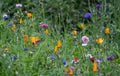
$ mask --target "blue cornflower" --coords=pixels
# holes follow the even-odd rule
[[[29,48],[24,48],[24,51],[27,51],[28,49]]]
[[[84,16],[85,19],[88,19],[92,17],[91,13],[86,13]]]
[[[3,14],[4,21],[5,20],[9,20],[10,17],[6,14]]]
[[[63,61],[64,66],[67,66],[67,62],[65,61]]]

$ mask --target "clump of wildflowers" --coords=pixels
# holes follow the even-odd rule
[[[96,43],[102,44],[104,42],[103,38],[98,38],[97,40],[96,38]]]
[[[113,56],[108,56],[107,59],[108,60],[110,61],[115,59],[115,57]]]
[[[70,74],[68,75],[73,76],[73,67],[71,66],[67,66],[66,69],[66,74]]]

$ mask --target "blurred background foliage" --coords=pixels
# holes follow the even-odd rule
[[[27,12],[29,12],[33,13],[36,17],[36,21],[41,22],[46,22],[50,21],[53,26],[51,27],[56,28],[56,26],[58,26],[62,29],[57,29],[60,30],[65,30],[63,29],[69,30],[73,30],[71,29],[77,28],[79,31],[79,25],[82,23],[88,24],[89,22],[89,25],[94,25],[96,26],[100,25],[104,25],[104,27],[111,25],[112,25],[112,28],[113,34],[118,35],[114,37],[116,38],[120,38],[120,25],[119,27],[120,21],[119,17],[120,15],[120,9],[119,0],[113,1],[115,0],[1,0],[0,3],[1,13],[7,13],[12,18],[15,20],[17,20],[16,18],[16,13],[18,13],[18,9],[14,6],[18,3],[22,3],[23,5],[23,7],[21,9],[22,15],[19,15],[19,18],[23,17],[24,19],[24,14]],[[92,19],[89,21],[85,22],[84,19],[84,14],[86,13],[88,12],[92,13]],[[100,14],[97,17],[96,13],[97,14],[96,4],[101,4],[102,7],[101,8],[99,11]],[[119,43],[118,39],[114,39],[118,41]],[[15,21],[17,22],[19,21]]]

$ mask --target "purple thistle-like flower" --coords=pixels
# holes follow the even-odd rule
[[[44,24],[40,24],[41,27],[46,28],[48,27],[48,24],[42,23]]]
[[[96,6],[97,9],[100,9],[101,7],[100,3],[99,5],[98,3]]]
[[[83,36],[82,38],[83,44],[88,44],[89,40],[90,39],[86,36]]]
[[[109,56],[108,55],[107,60],[114,60],[116,58],[113,56]]]
[[[92,17],[91,13],[86,13],[84,16],[85,19],[88,19]]]

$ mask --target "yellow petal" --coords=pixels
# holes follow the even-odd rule
[[[22,18],[21,18],[19,23],[22,24]]]
[[[54,51],[54,53],[57,53],[58,52],[58,48],[59,47],[55,46]]]
[[[32,13],[27,13],[27,15],[29,18],[32,17]]]
[[[47,36],[49,32],[47,28],[45,31],[45,32]]]

